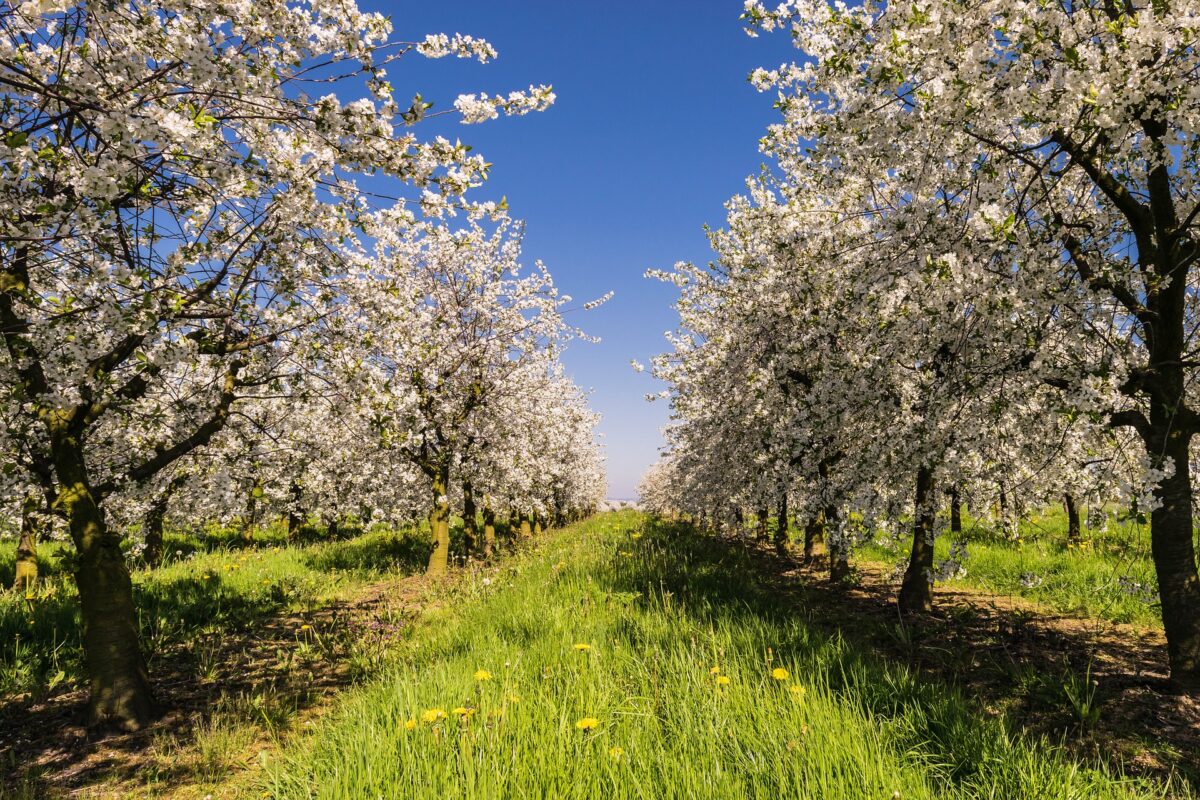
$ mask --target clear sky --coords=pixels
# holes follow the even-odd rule
[[[598,310],[579,314],[571,321],[602,340],[599,344],[573,343],[563,358],[569,373],[591,393],[591,406],[604,416],[600,428],[607,449],[610,497],[633,498],[640,475],[656,459],[668,413],[665,403],[648,403],[643,395],[663,388],[646,374],[636,374],[628,364],[633,357],[644,363],[667,348],[663,333],[676,325],[673,288],[642,277],[647,268],[665,268],[680,260],[706,262],[711,258],[702,225],[722,226],[726,199],[743,191],[745,178],[760,169],[757,140],[777,117],[773,95],[756,93],[745,78],[757,66],[778,66],[793,54],[786,35],[747,37],[739,21],[740,0],[673,0],[666,2],[544,0],[407,2],[361,0],[359,6],[391,15],[397,39],[419,40],[427,33],[468,34],[488,39],[501,55],[487,66],[450,58],[428,61],[415,57],[389,71],[400,100],[418,92],[444,110],[460,92],[499,93],[543,83],[553,84],[557,103],[544,113],[445,130],[472,145],[494,165],[488,184],[476,196],[480,199],[508,198],[512,215],[527,221],[524,258],[545,261],[561,290],[582,302],[614,290],[615,298]]]

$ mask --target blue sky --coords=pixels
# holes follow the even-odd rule
[[[669,409],[664,403],[646,403],[643,395],[663,388],[628,365],[633,357],[643,362],[667,348],[663,333],[676,325],[673,288],[642,277],[646,268],[665,268],[680,260],[707,262],[710,256],[702,225],[721,226],[724,201],[743,190],[745,178],[760,169],[757,140],[777,117],[771,94],[758,94],[745,79],[756,66],[776,66],[793,55],[786,34],[748,38],[739,22],[740,0],[561,2],[453,2],[402,3],[360,0],[361,7],[390,14],[398,39],[417,40],[433,32],[472,34],[490,40],[501,56],[487,66],[449,58],[431,61],[413,58],[389,71],[400,98],[419,93],[445,110],[460,92],[499,93],[543,83],[553,84],[558,100],[546,113],[445,130],[472,145],[494,165],[488,185],[476,196],[481,199],[508,197],[512,215],[526,220],[525,261],[545,260],[561,290],[582,301],[614,290],[615,298],[601,308],[571,320],[602,340],[599,344],[573,343],[563,360],[578,384],[591,390],[591,406],[604,416],[600,428],[607,450],[611,497],[632,497],[641,474],[656,459]]]

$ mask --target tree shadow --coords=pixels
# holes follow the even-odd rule
[[[312,608],[305,592],[320,582],[277,580],[250,591],[222,572],[208,570],[167,580],[139,581],[133,586],[151,676],[166,715],[148,730],[131,734],[91,733],[84,726],[83,670],[77,596],[65,591],[24,609],[11,603],[0,604],[0,642],[26,642],[28,682],[42,685],[60,669],[67,676],[55,690],[0,695],[0,787],[18,787],[35,797],[67,792],[100,780],[137,781],[150,775],[160,788],[196,777],[194,765],[164,763],[153,754],[165,738],[177,743],[192,741],[196,725],[235,711],[261,727],[267,706],[288,719],[371,671],[382,651],[404,626],[425,579],[418,576],[366,588],[360,599]],[[320,576],[351,572],[363,577],[410,574],[423,569],[430,545],[419,532],[338,540],[304,554],[300,562]],[[6,670],[10,668],[11,646],[1,643]]]
[[[744,540],[700,534],[688,524],[653,520],[639,543],[642,558],[613,557],[612,590],[661,597],[711,626],[727,625],[759,637],[746,645],[806,666],[815,678],[880,718],[899,722],[889,729],[903,731],[901,746],[949,761],[948,779],[956,783],[980,776],[1003,760],[992,756],[1012,746],[1007,728],[1039,747],[1061,750],[1065,757],[1200,790],[1200,703],[1166,693],[1165,651],[1160,636],[1132,637],[1127,629],[1105,635],[1096,625],[1005,604],[988,595],[939,590],[935,613],[900,619],[891,588],[880,580],[864,580],[855,585],[831,584],[818,567]],[[1075,692],[1099,709],[1099,719],[1082,721]]]

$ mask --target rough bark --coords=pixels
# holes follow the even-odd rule
[[[108,528],[103,512],[92,492],[84,465],[82,448],[70,436],[61,436],[54,444],[55,465],[60,485],[59,504],[65,515],[77,553],[75,577],[81,601],[84,649],[90,681],[88,727],[113,725],[125,730],[138,730],[157,717],[158,709],[150,684],[139,642],[131,579],[120,546],[120,537]]]
[[[898,597],[899,610],[905,614],[932,610],[932,583],[934,531],[933,471],[925,465],[917,469],[914,509],[913,537],[909,563],[905,573]]]

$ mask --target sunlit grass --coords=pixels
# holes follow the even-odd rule
[[[1123,798],[1164,796],[1162,786],[1118,778],[1101,766],[1073,761],[1053,742],[1026,740],[1007,729],[1003,719],[983,717],[953,688],[925,682],[904,667],[888,664],[808,625],[757,578],[748,554],[671,526],[654,524],[628,513],[600,517],[562,532],[501,570],[475,599],[436,611],[401,645],[396,667],[348,696],[310,735],[292,743],[263,776],[261,790],[274,797],[582,797],[1033,798]]]
[[[1065,513],[1056,508],[1034,516],[1019,525],[1016,537],[1004,537],[985,524],[964,519],[964,535],[967,545],[966,575],[949,581],[945,585],[985,589],[996,593],[1026,597],[1057,611],[1151,627],[1161,627],[1160,609],[1156,596],[1156,580],[1150,556],[1149,527],[1135,522],[1111,523],[1106,531],[1084,529],[1081,544],[1068,543]],[[905,562],[910,541],[907,535],[893,542],[881,536],[858,552],[860,558],[894,564]],[[939,538],[934,548],[938,561],[948,556],[951,538],[949,534]]]

